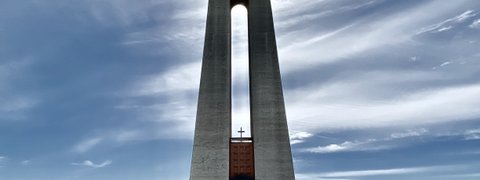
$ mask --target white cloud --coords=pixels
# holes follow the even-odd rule
[[[480,100],[470,97],[475,97],[480,96],[480,84],[454,86],[448,87],[442,87],[435,89],[422,89],[415,91],[395,92],[396,96],[391,98],[383,99],[379,99],[375,96],[375,91],[384,92],[390,92],[389,87],[397,83],[397,86],[403,82],[416,81],[421,82],[428,79],[421,78],[438,78],[434,76],[411,75],[414,79],[390,72],[390,75],[356,77],[352,79],[319,86],[314,85],[310,87],[302,88],[286,92],[286,103],[290,126],[294,130],[313,132],[320,130],[353,128],[353,129],[377,127],[388,127],[409,126],[433,123],[440,123],[472,119],[480,117]],[[389,77],[384,79],[381,77]]]
[[[121,143],[133,140],[176,138],[191,138],[195,120],[197,92],[199,85],[201,66],[201,62],[195,62],[191,63],[183,64],[171,68],[166,71],[156,75],[140,78],[140,80],[131,85],[127,93],[126,97],[133,99],[147,97],[157,98],[162,96],[162,100],[155,104],[146,105],[128,101],[115,107],[125,111],[130,111],[134,112],[138,115],[137,120],[142,122],[139,127],[124,127],[121,133],[114,133],[104,132],[102,137],[107,136],[106,139]],[[167,127],[165,123],[169,124]]]
[[[89,7],[90,13],[95,20],[105,25],[116,25],[127,26],[132,24],[135,22],[139,22],[147,20],[149,16],[147,9],[150,9],[154,7],[158,7],[159,5],[167,3],[167,1],[159,0],[137,0],[139,1],[119,0],[112,1],[104,0],[88,0],[84,2]]]
[[[463,137],[464,140],[476,140],[480,139],[480,129],[467,129],[465,130],[461,130],[446,132],[437,133],[433,134],[433,137]],[[471,152],[468,154],[472,154]],[[475,152],[477,152],[476,150]]]
[[[455,21],[458,22],[462,22],[470,18],[475,16],[478,13],[476,13],[472,10],[468,10],[466,11],[460,15],[459,15],[452,19]]]
[[[162,122],[141,122],[140,120],[136,122],[138,122],[139,126],[133,127],[126,127],[122,128],[99,131],[90,137],[77,143],[72,147],[72,151],[76,153],[85,153],[92,150],[100,144],[105,147],[112,147],[124,145],[133,142],[134,142],[163,139],[183,139],[192,138],[191,134],[190,129],[193,129],[193,125],[183,122],[173,122],[176,123],[186,123],[183,125],[176,125],[172,127],[166,126],[168,127],[162,126]],[[156,112],[160,112],[161,111],[153,110]],[[193,121],[193,119],[189,119],[189,121]]]
[[[452,64],[452,62],[448,61],[446,62],[445,62],[439,65],[442,67],[445,66]]]
[[[318,177],[318,174],[299,173],[296,173],[295,176],[296,179],[301,180],[353,180],[355,179],[347,178],[349,179],[345,178],[330,178]]]
[[[420,129],[412,130],[405,131],[407,132],[398,133],[394,133],[390,135],[390,138],[396,139],[403,138],[412,137],[421,136],[429,132],[427,129],[423,128]]]
[[[100,143],[104,139],[97,137],[95,138],[87,139],[82,141],[76,145],[74,146],[73,151],[79,153],[83,153],[88,151]]]
[[[137,95],[141,96],[148,95],[152,95],[171,92],[182,93],[182,91],[185,91],[198,89],[200,77],[201,67],[201,62],[195,62],[193,63],[185,64],[170,68],[171,69],[158,75],[147,77],[142,80],[132,87],[133,90],[132,95]]]
[[[343,152],[364,151],[377,151],[389,149],[394,148],[394,146],[384,142],[387,142],[385,141],[380,141],[376,139],[366,139],[368,140],[360,141],[346,141],[340,144],[330,144],[325,146],[321,146],[310,148],[306,148],[301,151],[305,152],[316,153],[320,154],[333,153]]]
[[[467,173],[463,174],[455,174],[449,175],[446,177],[457,178],[471,178],[480,177],[480,173]]]
[[[475,20],[471,25],[468,26],[471,28],[476,28],[476,29],[480,28],[480,19]]]
[[[22,59],[0,62],[0,100],[4,103],[0,103],[0,112],[3,118],[14,119],[20,119],[24,117],[24,114],[20,111],[32,108],[37,104],[38,104],[38,100],[34,97],[16,92],[11,92],[9,89],[14,78],[21,77],[26,68],[33,63],[33,58],[24,58]]]
[[[129,141],[138,140],[136,139],[141,139],[141,136],[143,136],[143,133],[138,130],[120,130],[118,131],[113,132],[115,133],[110,133],[110,138],[117,142],[121,143]]]
[[[314,135],[312,134],[307,132],[297,131],[292,131],[290,134],[290,143],[293,144],[298,144],[303,142],[308,138],[312,137]]]
[[[465,1],[456,1],[448,6],[441,2],[435,1],[429,1],[420,6],[393,14],[386,15],[379,19],[370,19],[367,21],[356,21],[329,32],[316,32],[310,29],[300,29],[294,33],[286,34],[280,34],[278,37],[279,43],[279,56],[281,60],[282,73],[287,73],[317,66],[347,59],[353,56],[367,53],[373,49],[377,52],[390,45],[396,45],[411,42],[417,31],[426,24],[431,23],[436,17],[441,16],[455,9]],[[282,19],[277,20],[282,22]]]
[[[311,179],[317,178],[334,179],[338,178],[345,179],[343,178],[350,179],[354,179],[363,177],[374,176],[402,175],[413,174],[426,173],[437,172],[441,172],[445,173],[445,172],[457,170],[462,169],[467,169],[471,166],[461,165],[443,165],[441,166],[433,166],[411,167],[400,168],[384,169],[358,170],[359,171],[342,171],[330,172],[318,173],[302,174],[302,176],[313,178]]]
[[[25,165],[25,166],[30,164],[32,162],[29,160],[23,160],[25,161],[21,161],[20,164]]]
[[[333,1],[327,1],[323,0],[319,1],[302,1],[280,0],[274,0],[272,3],[272,7],[274,10],[275,25],[276,29],[280,29],[295,26],[304,26],[304,22],[311,22],[322,17],[330,16],[335,14],[339,14],[357,9],[363,8],[372,5],[376,4],[376,1],[360,2],[353,2],[336,7],[328,5]],[[311,8],[318,8],[317,12],[310,12]],[[323,9],[323,7],[329,6],[329,9]],[[299,8],[290,8],[293,6],[297,7]]]
[[[437,32],[440,32],[447,31],[453,28],[452,26],[446,26],[448,27],[443,27],[437,30]]]
[[[309,148],[305,150],[308,152],[319,153],[326,153],[339,152],[352,150],[352,148],[359,145],[348,141],[341,144],[332,144],[325,146],[321,146],[313,148]]]
[[[100,168],[108,166],[112,164],[112,161],[108,160],[104,161],[103,163],[97,164],[96,164],[89,160],[86,160],[81,163],[72,163],[72,165],[78,166],[82,166],[94,168]]]
[[[375,139],[367,139],[369,140],[361,141],[356,141],[352,142],[350,141],[346,141],[340,144],[332,144],[324,146],[320,146],[316,147],[303,149],[302,151],[307,152],[323,154],[328,153],[346,152],[359,151],[376,151],[388,149],[392,148],[392,146],[379,143],[375,144],[379,141]]]
[[[388,137],[382,138],[372,138],[364,140],[344,141],[346,142],[335,144],[331,144],[322,146],[307,148],[302,149],[301,151],[306,152],[323,154],[328,153],[348,152],[361,151],[375,151],[386,150],[402,146],[409,145],[403,142],[397,141],[405,138],[418,137],[428,135],[429,130],[423,128],[419,128],[421,129],[408,130],[404,132],[391,133]]]
[[[31,98],[19,96],[11,96],[7,97],[4,97],[3,101],[9,103],[1,103],[0,106],[0,112],[12,112],[19,111],[34,107],[36,104],[38,102]]]
[[[466,140],[479,140],[480,138],[480,129],[471,129],[473,130],[469,130],[465,131],[464,135]]]
[[[159,138],[150,133],[149,128],[145,128],[141,131],[136,129],[120,129],[104,131],[101,131],[97,134],[91,138],[86,139],[81,141],[72,147],[72,151],[78,153],[84,153],[89,151],[93,149],[101,143],[108,145],[114,144],[119,145],[129,142],[137,140],[143,140],[154,139]]]
[[[5,156],[0,156],[0,168],[4,167],[5,164],[8,158]]]
[[[448,30],[458,23],[463,22],[468,19],[475,16],[478,13],[474,13],[474,11],[470,10],[468,10],[463,13],[459,15],[452,18],[450,18],[439,23],[422,28],[417,34],[419,34],[427,32],[440,32]]]
[[[170,51],[167,53],[172,53],[172,49],[168,49],[174,47],[181,47],[182,51],[187,46],[194,52],[201,50],[203,40],[207,7],[207,1],[186,0],[180,1],[151,1],[147,0],[139,1],[128,1],[122,0],[120,1],[107,1],[120,9],[113,13],[115,18],[120,20],[127,21],[123,24],[129,25],[147,20],[152,19],[157,22],[158,26],[152,27],[148,29],[144,29],[126,34],[125,39],[121,44],[126,45],[139,45],[148,44],[148,46],[142,46],[143,50],[148,49],[149,53],[157,54],[160,52],[164,52],[166,48]],[[154,8],[163,7],[171,7],[178,6],[182,8],[175,8],[170,12]],[[185,54],[191,54],[183,52],[177,52],[177,58]],[[154,11],[158,12],[154,17],[150,13]],[[161,41],[164,44],[154,44]],[[166,42],[169,47],[164,47]],[[101,10],[99,14],[105,14]],[[159,17],[170,17],[168,18],[157,18]],[[101,15],[98,19],[102,19]]]
[[[425,172],[433,171],[438,169],[438,167],[415,167],[413,168],[406,168],[388,169],[370,170],[356,171],[352,171],[332,172],[319,174],[316,176],[331,178],[338,178],[353,177],[372,176],[389,175],[410,174]]]

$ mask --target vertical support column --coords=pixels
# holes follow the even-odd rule
[[[202,70],[199,94],[196,124],[190,176],[190,180],[225,180],[229,179],[229,144],[231,132],[231,62],[230,25],[231,11],[230,0],[209,0],[204,51],[202,66]]]
[[[272,12],[270,0],[250,0],[248,5],[249,13],[249,29],[250,75],[251,117],[252,134],[254,146],[255,170],[256,180],[291,180],[295,179],[294,175],[292,157],[285,111],[278,57],[275,36]]]

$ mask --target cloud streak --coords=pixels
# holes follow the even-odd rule
[[[73,151],[79,153],[83,153],[88,151],[100,143],[103,139],[98,137],[96,138],[94,138],[88,139],[78,143],[78,144],[73,147]]]
[[[4,167],[6,162],[8,158],[5,156],[0,156],[0,168],[3,168]]]
[[[325,146],[321,146],[309,148],[302,149],[303,152],[315,153],[320,154],[334,153],[345,152],[349,152],[370,151],[379,151],[393,148],[398,145],[393,146],[393,145],[385,143],[387,141],[382,141],[375,139],[367,139],[369,140],[359,141],[346,141],[342,143],[338,144],[330,144]]]
[[[415,168],[407,168],[387,169],[373,170],[353,171],[334,172],[319,174],[318,176],[324,177],[328,177],[332,178],[337,177],[343,178],[341,177],[351,177],[372,176],[389,175],[410,174],[424,172],[436,170],[439,167],[417,167]]]
[[[468,26],[471,28],[477,29],[480,28],[480,19],[475,20],[474,22],[471,22],[473,23]]]
[[[310,177],[317,178],[348,178],[346,179],[354,178],[352,179],[374,176],[382,176],[403,175],[407,175],[424,173],[439,172],[451,171],[457,169],[462,169],[466,167],[462,165],[449,165],[447,166],[433,166],[411,167],[402,168],[382,169],[361,170],[355,171],[340,171],[332,172],[318,173],[306,174]]]
[[[0,103],[0,111],[1,115],[0,120],[12,120],[25,119],[24,111],[32,108],[36,106],[39,102],[39,100],[31,95],[21,92],[15,92],[12,90],[15,83],[21,75],[32,64],[33,60],[30,58],[25,58],[16,60],[0,62],[0,98],[4,103]]]
[[[422,129],[412,130],[407,130],[406,132],[396,133],[391,134],[390,137],[393,139],[397,139],[411,137],[415,137],[424,135],[430,131],[424,128],[420,128]]]
[[[290,143],[293,144],[298,144],[302,143],[307,139],[312,137],[314,135],[307,132],[297,131],[295,132],[290,133]]]
[[[480,85],[470,85],[449,87],[430,90],[425,90],[384,101],[379,101],[363,98],[359,99],[356,97],[367,97],[358,90],[369,86],[364,83],[360,84],[356,84],[354,80],[350,82],[334,83],[329,85],[296,90],[287,95],[287,109],[289,109],[289,118],[294,129],[330,129],[353,128],[387,127],[392,126],[409,126],[433,123],[440,123],[472,119],[480,116],[480,101],[473,98],[480,95]],[[450,109],[451,106],[456,106],[455,110]],[[375,81],[370,78],[369,82]]]
[[[99,164],[93,163],[93,162],[89,160],[86,160],[81,163],[72,163],[72,165],[77,166],[81,166],[93,168],[100,168],[108,166],[112,164],[112,161],[108,160],[105,161]]]
[[[374,50],[379,51],[388,45],[397,44],[410,43],[413,37],[417,34],[417,30],[437,17],[454,10],[464,2],[458,1],[450,6],[446,6],[437,1],[429,1],[429,2],[421,4],[416,7],[406,10],[387,15],[382,18],[365,20],[360,19],[335,30],[328,32],[312,32],[308,29],[303,29],[294,34],[279,35],[280,47],[279,51],[281,59],[282,71],[284,74],[316,66],[328,64],[344,60],[350,60],[350,57],[362,54],[369,53]],[[426,12],[436,12],[434,13],[424,13]],[[298,35],[303,33],[303,37]],[[277,21],[282,21],[282,18]],[[285,44],[285,46],[280,45]]]
[[[471,129],[473,130],[469,130],[465,131],[464,135],[466,140],[480,140],[480,129]]]
[[[477,15],[478,14],[474,11],[472,10],[468,10],[463,13],[459,15],[452,18],[450,18],[444,21],[437,24],[432,25],[424,28],[418,32],[416,33],[419,34],[429,32],[440,32],[448,30],[452,28],[457,24],[465,21]]]

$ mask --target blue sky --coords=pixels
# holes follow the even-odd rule
[[[207,0],[135,0],[85,0],[79,1],[57,0],[0,0],[0,179],[17,180],[113,180],[188,179],[207,6]],[[315,180],[440,179],[480,179],[480,98],[480,9],[480,1],[472,0],[316,0],[272,0],[287,112],[297,179]],[[246,92],[245,23],[240,20],[234,22],[234,119],[248,119]],[[236,120],[233,128],[248,127],[244,122]],[[234,13],[246,14],[241,8]]]

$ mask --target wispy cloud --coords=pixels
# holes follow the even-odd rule
[[[104,163],[96,164],[89,160],[86,160],[81,163],[72,163],[72,165],[79,166],[89,167],[94,168],[100,168],[108,166],[112,164],[112,161],[108,160],[107,160],[103,162]]]
[[[31,164],[31,161],[29,160],[23,160],[25,161],[21,161],[20,164],[26,166]]]
[[[463,174],[459,174],[447,175],[447,177],[454,178],[471,178],[480,177],[480,173],[467,173]]]
[[[308,174],[302,173],[298,173],[295,175],[296,179],[303,180],[355,180],[352,178],[333,178],[319,177],[318,174]]]
[[[131,94],[135,96],[161,95],[167,93],[182,93],[182,91],[185,91],[198,89],[199,83],[200,78],[199,78],[201,67],[201,62],[196,62],[194,63],[184,64],[174,67],[169,70],[158,75],[147,77],[133,85]]]
[[[290,143],[293,144],[298,144],[303,142],[308,138],[312,137],[313,135],[313,134],[306,132],[299,131],[295,131],[290,133]]]
[[[105,147],[115,147],[120,146],[134,142],[139,142],[151,140],[168,139],[183,139],[190,138],[190,134],[185,126],[194,126],[192,125],[188,125],[182,126],[180,125],[172,127],[171,126],[163,127],[161,122],[154,122],[148,121],[144,122],[138,121],[139,125],[135,126],[119,128],[114,128],[94,133],[90,137],[80,141],[71,148],[72,152],[77,153],[85,153],[91,151],[100,146]]]
[[[477,15],[478,13],[472,10],[468,10],[466,11],[460,15],[459,15],[456,17],[452,19],[457,22],[462,22],[468,19]]]
[[[480,19],[475,20],[471,25],[468,26],[471,28],[477,29],[480,28]]]
[[[422,129],[408,130],[405,132],[398,133],[394,133],[390,135],[390,138],[397,139],[401,138],[414,137],[421,136],[429,132],[430,131],[424,128],[420,128]]]
[[[397,175],[414,174],[430,172],[446,171],[450,171],[456,169],[463,168],[464,166],[457,165],[453,165],[451,166],[435,166],[413,167],[402,168],[384,169],[363,170],[355,171],[344,171],[332,172],[320,173],[310,174],[311,177],[326,178],[351,178],[371,176],[378,176]]]
[[[139,22],[146,21],[150,18],[152,18],[150,13],[147,9],[154,9],[161,6],[160,5],[168,3],[165,1],[155,1],[141,0],[133,2],[132,1],[124,0],[109,1],[107,0],[88,0],[81,3],[87,7],[92,18],[98,22],[106,26],[128,26]]]
[[[0,62],[0,99],[5,103],[0,103],[0,112],[2,116],[0,120],[7,119],[23,119],[26,115],[22,112],[31,108],[37,105],[39,101],[37,98],[30,95],[12,91],[10,90],[18,77],[21,77],[21,75],[33,62],[32,58],[24,58],[22,59],[7,61]]]
[[[445,62],[439,65],[443,67],[444,66],[446,66],[452,63],[453,62],[448,61],[446,62]]]
[[[302,151],[306,152],[323,154],[328,153],[348,152],[357,151],[376,151],[388,149],[392,148],[392,146],[386,144],[378,143],[378,140],[374,139],[367,139],[369,140],[361,141],[346,141],[342,143],[338,144],[330,144],[325,146],[321,146],[310,148],[303,149]]]
[[[353,140],[345,141],[341,143],[334,143],[326,145],[301,149],[302,152],[316,153],[323,154],[329,153],[350,152],[373,151],[380,151],[393,149],[401,147],[406,147],[416,142],[415,140],[419,139],[434,138],[456,136],[465,137],[466,140],[470,140],[476,138],[480,132],[477,130],[468,130],[464,132],[451,133],[447,134],[437,134],[425,128],[420,128],[418,129],[411,129],[400,132],[395,132],[383,137],[378,137],[361,140]]]
[[[73,147],[73,151],[79,153],[83,153],[88,151],[101,142],[102,142],[103,139],[98,137],[95,138],[87,139],[80,142]]]
[[[304,151],[310,152],[317,153],[330,153],[335,152],[350,151],[355,147],[361,145],[358,143],[353,143],[348,141],[341,144],[332,144],[325,146],[321,146],[313,148],[309,148]]]
[[[105,131],[101,131],[97,133],[90,138],[88,138],[79,142],[72,147],[73,152],[78,153],[84,153],[90,151],[101,144],[104,145],[122,145],[126,143],[134,141],[145,140],[156,139],[160,137],[160,135],[151,134],[151,130],[147,128],[143,128],[143,131],[139,130],[133,127],[132,128],[120,129],[109,130]]]
[[[438,123],[464,120],[479,117],[480,113],[479,109],[480,101],[472,98],[480,95],[480,85],[455,86],[436,89],[429,89],[382,101],[380,101],[374,97],[367,98],[373,94],[367,90],[371,87],[377,87],[381,88],[381,79],[371,77],[362,80],[338,82],[327,85],[309,87],[287,92],[287,108],[289,111],[289,118],[293,128],[298,130],[331,129],[381,127],[410,125],[408,126],[430,123]],[[454,111],[449,107],[453,105],[456,107]],[[390,78],[391,82],[396,80]],[[362,89],[368,91],[361,92]]]
[[[422,28],[417,34],[419,34],[429,32],[440,32],[448,30],[452,28],[457,24],[465,21],[477,15],[478,14],[474,11],[472,10],[468,10],[463,13],[459,15],[452,18],[447,19],[442,22]]]
[[[0,168],[4,167],[6,162],[8,158],[5,156],[0,156]]]
[[[435,169],[434,167],[419,167],[415,168],[408,168],[388,169],[373,170],[353,171],[334,172],[319,174],[319,176],[324,177],[331,177],[329,178],[338,177],[352,177],[369,176],[390,175],[406,174],[410,174],[422,172],[431,171]]]
[[[379,51],[385,47],[392,44],[399,44],[411,42],[412,38],[416,35],[417,30],[437,17],[454,10],[464,2],[459,1],[447,7],[440,2],[430,1],[414,8],[387,15],[380,19],[358,20],[350,23],[329,32],[312,32],[308,29],[304,29],[300,30],[294,34],[279,35],[279,45],[286,44],[279,47],[280,54],[283,73],[287,73],[326,64],[343,60],[347,60],[356,55],[368,53],[372,50]],[[317,39],[315,42],[310,39]],[[426,12],[436,12],[434,13],[424,13]]]
[[[25,97],[17,96],[11,96],[6,98],[2,100],[4,100],[4,102],[9,102],[7,103],[2,103],[0,106],[0,112],[2,112],[6,113],[19,111],[27,109],[33,107],[36,103],[36,101],[34,99]]]
[[[469,130],[465,131],[464,135],[466,140],[479,140],[480,138],[480,129],[471,129],[473,130]]]

